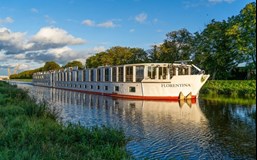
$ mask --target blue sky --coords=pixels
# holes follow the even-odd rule
[[[19,64],[20,71],[40,67],[47,61],[53,60],[57,62],[61,65],[73,60],[79,60],[84,63],[85,59],[91,55],[109,48],[115,46],[137,47],[145,49],[150,49],[151,45],[162,43],[165,38],[166,33],[183,28],[187,29],[192,33],[203,30],[206,25],[213,19],[218,20],[224,20],[234,15],[238,15],[242,8],[254,0],[152,0],[21,0],[0,0],[0,75],[7,75],[7,67],[12,69]]]

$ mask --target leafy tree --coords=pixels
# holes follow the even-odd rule
[[[196,33],[194,44],[195,53],[194,57],[196,62],[201,65],[206,69],[208,73],[212,75],[212,79],[226,79],[229,77],[230,73],[231,70],[238,65],[237,58],[238,55],[233,48],[230,37],[223,33],[226,33],[228,27],[228,23],[226,21],[218,22],[214,20],[211,20],[213,21],[209,24],[207,26],[202,33]]]
[[[43,68],[43,71],[57,70],[61,68],[60,67],[56,62],[52,61],[48,62],[46,62]]]
[[[160,55],[161,53],[159,47],[160,46],[155,45],[151,46],[154,47],[150,50],[149,51],[149,56],[150,62],[155,63],[157,63],[161,61],[160,59]]]
[[[152,51],[150,56],[153,62],[172,62],[180,60],[185,60],[190,59],[191,53],[192,43],[193,35],[186,29],[180,29],[180,30],[167,33],[166,36],[167,37],[164,41],[164,43],[159,46],[157,46],[155,45]]]
[[[253,64],[253,68],[256,68],[256,2],[252,2],[252,3],[247,4],[241,11],[239,15],[229,18],[230,27],[226,33],[227,36],[233,36],[234,40],[234,44],[233,42],[234,47],[238,50],[238,53],[242,54],[242,60],[244,57],[244,61],[249,64]]]
[[[130,50],[132,54],[133,55],[129,58],[128,63],[132,64],[141,63],[145,63],[149,62],[149,58],[147,52],[144,50],[140,48],[131,48]]]
[[[71,61],[73,62],[68,62],[65,66],[64,64],[64,68],[70,67],[74,67],[78,66],[78,69],[83,69],[84,68],[83,64],[79,61]]]
[[[89,57],[86,61],[86,67],[90,68],[99,67],[97,66],[115,65],[130,64],[135,63],[139,63],[148,62],[148,56],[146,52],[142,49],[138,48],[134,48],[115,46],[117,47],[113,47],[108,50],[104,52],[97,53],[96,55]]]

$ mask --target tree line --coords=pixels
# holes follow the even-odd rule
[[[20,73],[11,75],[10,78],[11,79],[32,79],[33,74],[37,72],[42,72],[46,71],[55,70],[63,69],[69,67],[73,67],[77,66],[79,69],[83,69],[84,68],[83,64],[79,61],[75,61],[69,62],[65,65],[61,67],[60,65],[53,61],[49,61],[51,62],[46,62],[44,66],[33,70],[30,70],[24,71]]]
[[[255,79],[256,71],[256,1],[248,4],[242,9],[238,15],[230,17],[226,20],[220,21],[213,20],[201,31],[190,33],[187,29],[183,28],[179,30],[170,32],[166,34],[166,38],[160,45],[153,45],[151,49],[146,50],[139,48],[135,48],[116,46],[102,52],[96,54],[86,59],[85,67],[90,68],[101,66],[107,66],[136,63],[172,63],[179,60],[191,60],[201,68],[203,68],[207,73],[211,75],[211,79],[220,79],[224,80],[229,79]],[[72,61],[61,67],[56,62],[47,62],[44,67],[39,68],[35,70],[25,71],[16,75],[12,75],[11,78],[31,78],[33,73],[40,71],[56,70],[62,68],[77,66],[81,69],[84,67],[81,62],[76,61]],[[239,67],[240,65],[244,67]]]

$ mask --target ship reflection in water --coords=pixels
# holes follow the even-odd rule
[[[219,131],[219,126],[223,124],[216,124],[212,121],[213,117],[219,118],[219,114],[213,116],[209,114],[210,109],[205,106],[201,108],[197,102],[193,103],[189,101],[179,102],[148,101],[138,100],[114,99],[110,97],[103,96],[69,91],[65,90],[53,89],[38,87],[32,87],[31,91],[36,97],[47,100],[51,106],[60,111],[60,116],[63,122],[79,123],[84,126],[89,127],[96,126],[104,126],[116,128],[124,130],[126,135],[131,138],[127,146],[127,150],[137,159],[142,159],[146,158],[151,159],[246,159],[256,158],[256,151],[241,151],[241,146],[234,148],[234,142],[237,137],[232,137],[231,133],[225,133],[225,131]],[[252,139],[244,141],[246,147],[251,150],[256,149],[256,143],[253,138],[257,132],[250,129]],[[257,124],[253,122],[244,124],[255,130]],[[225,126],[228,123],[235,123],[234,122],[224,122]],[[226,132],[231,128],[225,128]],[[224,140],[221,138],[218,136],[224,136]],[[237,118],[235,121],[238,122]]]

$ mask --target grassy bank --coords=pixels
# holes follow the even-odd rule
[[[45,103],[36,104],[34,100],[28,96],[28,94],[24,91],[8,84],[0,81],[0,159],[46,159],[44,160],[53,159],[98,159],[128,159],[129,157],[125,150],[125,146],[127,141],[123,132],[103,127],[104,128],[86,128],[76,125],[72,125],[64,126],[56,121],[57,114],[49,110],[48,109]]]
[[[211,97],[209,96],[216,97],[221,97],[240,98],[245,98],[256,99],[256,80],[209,80],[203,87],[201,90],[201,96],[206,97],[206,96]]]
[[[11,79],[11,81],[15,81],[26,82],[32,82],[32,79]]]

